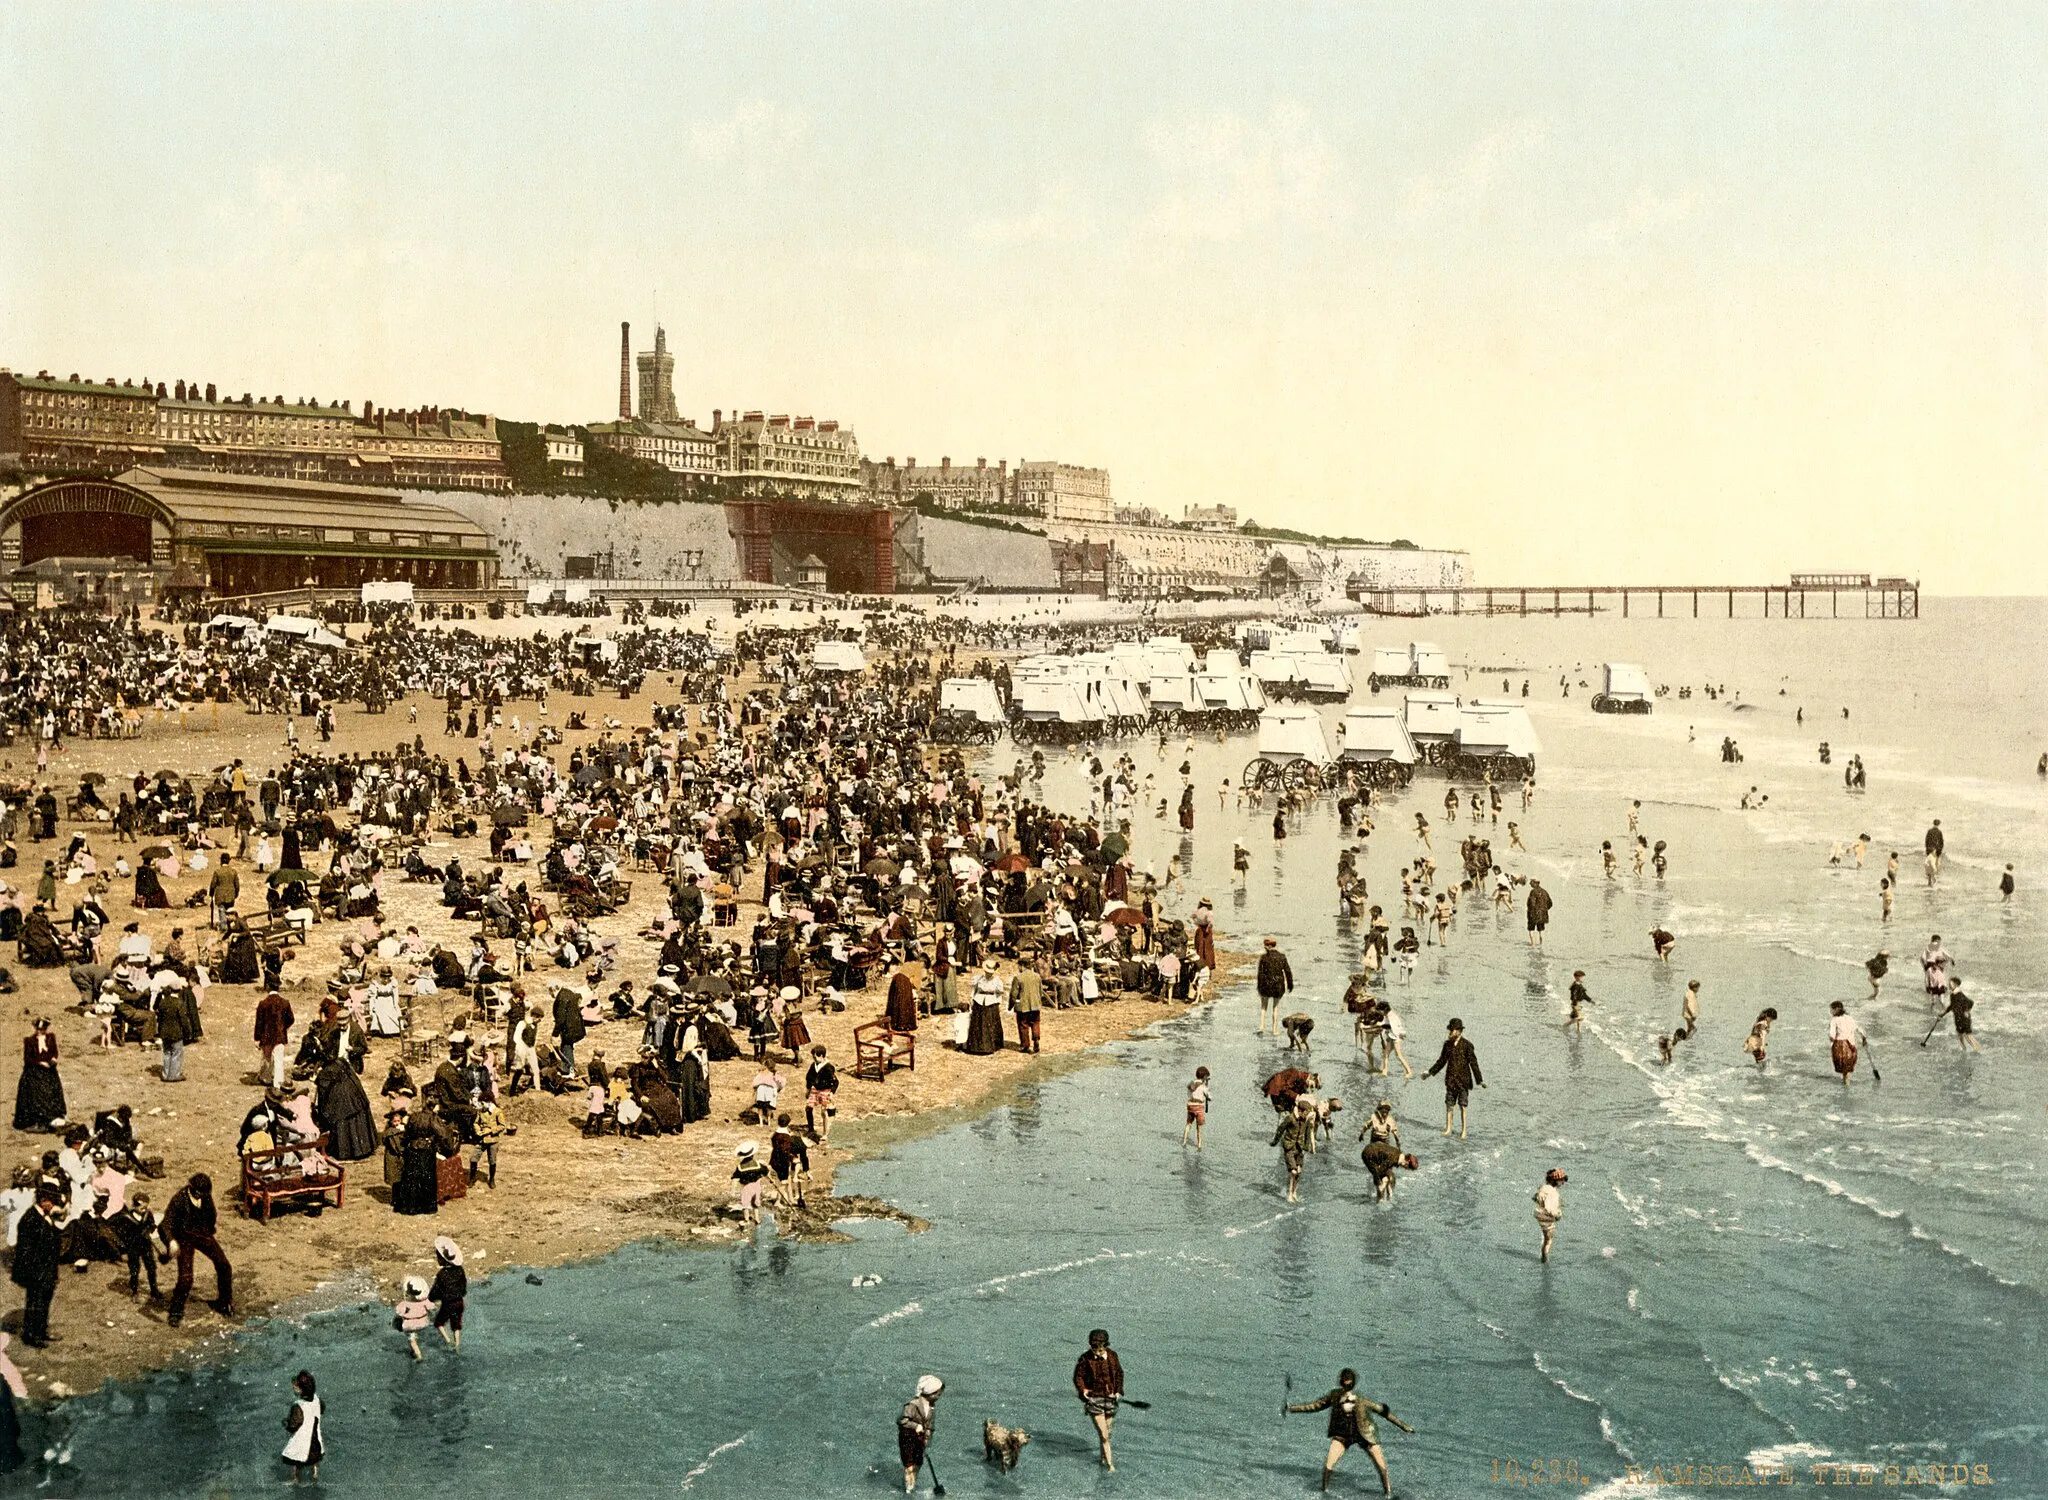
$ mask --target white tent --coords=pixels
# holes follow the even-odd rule
[[[295,637],[309,637],[321,628],[319,622],[309,618],[286,615],[270,617],[264,624],[265,631],[271,634]]]
[[[867,664],[859,644],[848,641],[821,640],[813,646],[811,666],[819,672],[856,673],[863,671]]]
[[[302,639],[306,644],[323,649],[336,650],[347,648],[348,644],[346,638],[324,628],[317,628]]]

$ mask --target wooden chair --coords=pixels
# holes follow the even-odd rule
[[[916,1039],[914,1033],[896,1033],[885,1018],[856,1026],[854,1033],[856,1054],[855,1077],[881,1082],[888,1072],[897,1067],[915,1068]]]

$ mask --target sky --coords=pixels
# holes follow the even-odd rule
[[[636,350],[666,326],[684,413],[747,408],[842,420],[874,458],[1054,459],[1107,467],[1118,502],[1167,511],[1222,502],[1265,524],[1469,549],[1478,581],[1497,584],[1773,582],[1796,570],[1906,574],[1938,593],[2048,593],[2048,4],[1556,4],[757,4],[0,7],[0,365],[402,406],[432,404],[560,423],[615,415],[619,322],[632,321]]]

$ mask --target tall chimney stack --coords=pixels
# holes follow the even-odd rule
[[[621,351],[619,385],[619,420],[626,421],[632,419],[630,328],[629,322],[621,321]]]

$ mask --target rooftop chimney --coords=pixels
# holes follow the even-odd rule
[[[205,387],[205,400],[209,403],[216,403],[216,384],[208,382]]]
[[[631,383],[630,324],[622,320],[621,327],[621,348],[619,386],[619,419],[623,421],[632,419]]]

